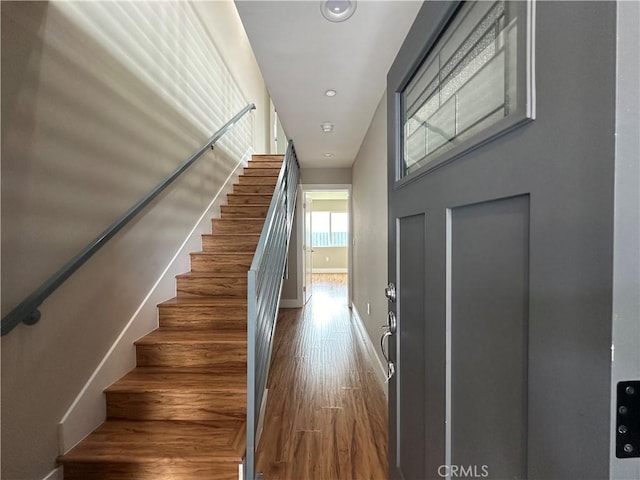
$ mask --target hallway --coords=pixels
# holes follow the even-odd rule
[[[387,478],[386,446],[387,442],[387,419],[385,397],[367,357],[347,304],[347,275],[316,274],[313,279],[313,294],[308,304],[302,309],[281,309],[276,330],[269,382],[269,389],[264,430],[257,456],[257,472],[263,472],[265,480],[280,479],[346,480]]]

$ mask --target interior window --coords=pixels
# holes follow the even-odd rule
[[[312,247],[326,247],[347,246],[348,226],[348,214],[339,212],[317,211],[313,211],[311,221],[312,229]]]

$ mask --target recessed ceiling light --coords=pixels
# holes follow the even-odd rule
[[[320,7],[322,15],[328,20],[332,22],[341,22],[346,20],[352,16],[356,9],[356,0],[326,0],[321,3]]]
[[[333,97],[338,93],[335,90],[331,89],[330,89],[326,91],[325,94],[328,97]]]
[[[325,122],[321,124],[321,127],[324,133],[329,133],[333,130],[334,126],[333,124],[328,122]]]
[[[334,154],[332,153],[323,153],[323,157],[328,158],[330,158],[334,156]]]

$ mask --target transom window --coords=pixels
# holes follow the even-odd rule
[[[449,158],[474,144],[471,139],[515,113],[524,112],[528,99],[524,71],[526,51],[523,44],[526,37],[519,36],[518,29],[527,30],[518,25],[527,15],[527,10],[521,6],[528,2],[475,1],[463,2],[400,96],[402,116],[402,169],[399,177],[408,175],[437,160]],[[532,115],[522,114],[515,121]]]

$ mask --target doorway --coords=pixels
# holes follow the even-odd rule
[[[302,207],[303,231],[302,251],[303,279],[303,299],[305,304],[310,300],[313,294],[314,283],[320,281],[324,283],[334,280],[347,285],[347,305],[351,304],[350,272],[351,268],[351,185],[302,185],[302,193],[303,203]]]

